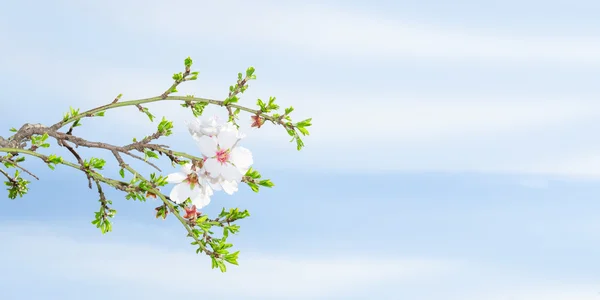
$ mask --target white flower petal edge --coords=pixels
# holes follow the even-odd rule
[[[207,119],[201,120],[198,117],[191,122],[186,122],[186,124],[190,133],[194,139],[199,138],[203,136],[217,136],[220,130],[220,126],[217,121],[218,119],[216,115],[212,117]]]
[[[244,176],[248,170],[253,163],[253,157],[251,151],[243,147],[238,146],[232,149],[230,153],[230,162],[238,168]]]
[[[182,172],[172,173],[167,176],[167,181],[171,183],[176,183],[176,186],[171,191],[169,196],[172,201],[179,204],[190,198],[192,204],[196,205],[198,209],[210,204],[210,198],[213,194],[213,190],[206,180],[206,178],[197,173],[193,172],[191,169],[191,163],[181,166]],[[192,178],[194,181],[190,182]]]
[[[218,142],[217,138],[213,137],[205,136],[200,136],[196,141],[199,148],[202,154],[207,157],[213,157],[217,154],[218,148]]]
[[[218,137],[218,144],[221,150],[222,149],[229,149],[233,148],[238,141],[238,137],[239,133],[236,127],[230,123],[226,123],[232,125],[230,126],[223,126],[217,137]]]
[[[170,183],[176,183],[174,184],[180,183],[186,179],[187,179],[187,174],[182,172],[178,172],[170,174],[169,174],[166,179],[167,182]]]

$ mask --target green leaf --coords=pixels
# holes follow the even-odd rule
[[[226,105],[228,105],[232,103],[236,103],[240,100],[239,99],[238,97],[234,95],[235,96],[230,97],[225,100],[223,104]]]
[[[202,216],[196,220],[196,224],[199,225],[203,224],[208,218],[208,216]]]
[[[145,153],[145,155],[151,158],[158,158],[159,156],[154,152],[150,150],[146,150]]]
[[[226,272],[226,265],[222,262],[224,261],[217,261],[218,265],[219,268],[222,273]]]
[[[310,134],[309,133],[308,130],[304,127],[297,127],[297,128],[302,134],[302,135],[306,136]]]
[[[179,73],[175,73],[172,77],[173,80],[178,81],[182,79],[183,78],[183,74],[181,72]]]
[[[251,166],[247,172],[246,172],[245,176],[248,176],[254,179],[257,179],[261,177],[260,173],[256,170],[254,170]]]
[[[191,68],[191,67],[193,63],[193,59],[192,61],[191,57],[187,57],[184,61],[184,64],[186,68]]]
[[[248,69],[247,67],[246,73],[246,77],[250,77],[249,78],[253,76],[255,71],[255,68],[253,67],[249,67]],[[254,78],[256,77],[252,78],[252,79],[256,79]]]
[[[270,97],[268,104],[268,108],[271,110],[275,110],[279,109],[279,105],[275,104],[276,97]]]
[[[300,151],[304,146],[304,144],[302,140],[297,136],[296,139],[297,146],[297,150]]]
[[[158,132],[167,136],[171,135],[172,133],[173,124],[172,121],[168,121],[163,115],[163,117],[161,121],[158,126]]]
[[[251,186],[249,187],[253,190],[251,191],[258,192],[259,190],[259,186],[253,182],[247,182],[248,186]]]
[[[274,186],[274,183],[270,182],[272,181],[268,179],[264,179],[266,180],[262,180],[258,182],[258,185],[271,188],[272,187]]]
[[[237,258],[238,260],[238,256],[240,252],[241,251],[236,251],[236,252],[229,254],[224,257],[225,261],[226,261],[231,264],[236,265],[238,265]]]
[[[296,134],[294,130],[292,129],[286,129],[286,130],[289,135],[294,137]]]
[[[9,131],[13,132],[17,132],[17,129],[13,127],[9,129],[11,130]]]
[[[311,122],[312,118],[311,118],[304,120],[295,124],[296,127],[306,127],[311,126]]]

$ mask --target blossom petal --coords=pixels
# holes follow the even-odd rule
[[[253,163],[253,157],[251,151],[243,147],[236,147],[230,151],[230,156],[229,161],[233,164],[239,169],[242,174],[245,174]]]
[[[200,208],[207,206],[210,202],[210,197],[214,194],[213,190],[206,180],[202,180],[200,188],[201,186],[202,193],[197,197],[193,199],[192,198],[192,203],[196,205]]]
[[[182,165],[181,169],[183,173],[187,174],[191,174],[193,172],[191,168],[192,166],[192,164],[191,163],[187,163],[183,165]]]
[[[192,199],[192,204],[195,205],[196,205],[197,209],[200,209],[206,206],[210,203],[211,199],[209,195],[205,194],[201,194],[195,198]]]
[[[219,176],[218,178],[211,178],[207,179],[207,180],[209,184],[212,189],[217,191],[222,190],[221,183],[222,179],[223,178]]]
[[[194,133],[193,135],[192,133],[192,137],[197,143],[199,140],[199,138],[203,135],[200,135],[196,133]]]
[[[218,142],[220,149],[230,149],[235,145],[238,140],[238,132],[236,128],[234,126],[233,128],[229,127],[227,128],[222,128],[218,136]]]
[[[238,191],[238,182],[236,181],[229,181],[223,180],[220,184],[220,185],[223,189],[224,192],[230,195],[234,194],[233,193]]]
[[[182,172],[177,172],[175,173],[169,174],[166,179],[167,182],[170,183],[180,183],[184,181],[187,177],[187,174],[186,174]]]
[[[213,183],[211,182],[210,184],[211,188],[215,191],[219,191],[223,189],[221,186],[220,182]]]
[[[214,116],[209,118],[202,121],[200,126],[200,130],[202,134],[210,136],[215,136],[217,135],[219,131],[219,127],[216,116]]]
[[[193,136],[199,132],[200,132],[201,128],[200,121],[199,123],[198,119],[194,119],[192,122],[186,121],[185,124],[187,125],[189,133]]]
[[[208,158],[204,163],[204,164],[203,168],[208,172],[210,177],[216,178],[217,177],[221,174],[222,169],[222,165],[217,159],[213,158]]]
[[[221,168],[221,176],[226,180],[233,180],[238,182],[242,180],[243,175],[240,170],[231,164],[227,163],[228,164],[224,164]]]
[[[172,201],[179,204],[184,202],[188,197],[192,199],[196,198],[202,191],[201,190],[198,186],[195,186],[194,189],[191,189],[190,185],[186,183],[180,183],[173,188],[170,193],[170,197]]]
[[[199,147],[202,154],[208,157],[213,157],[216,155],[217,147],[217,141],[215,138],[207,136],[202,136],[198,138],[197,143],[198,147]]]

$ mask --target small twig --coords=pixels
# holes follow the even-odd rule
[[[63,146],[67,148],[73,155],[76,158],[78,162],[82,167],[83,169],[84,163],[84,162],[80,156],[66,141],[59,139],[57,141],[59,146]],[[85,172],[88,180],[88,185],[89,189],[92,189],[92,180],[91,175],[87,172]]]
[[[2,169],[0,169],[0,173],[2,173],[9,181],[13,182],[14,180],[7,172]]]
[[[37,180],[39,180],[39,178],[31,172],[26,169],[27,168],[22,167],[17,163],[9,159],[3,158],[5,157],[0,157],[0,161],[8,162],[12,164],[16,167],[20,169],[26,173],[33,177]]]

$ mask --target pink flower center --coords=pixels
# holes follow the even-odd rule
[[[216,152],[216,159],[222,164],[228,162],[230,155],[229,151],[226,150],[228,149],[221,149]]]
[[[197,184],[199,184],[197,173],[193,172],[187,175],[187,179],[185,180],[188,184],[192,185]]]

